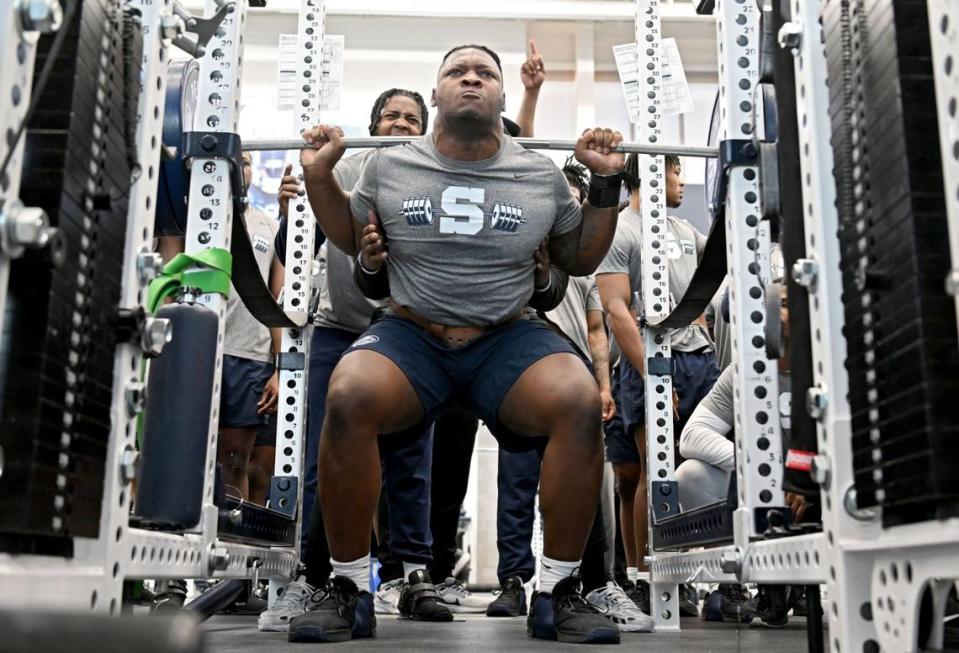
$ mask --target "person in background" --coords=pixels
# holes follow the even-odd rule
[[[648,494],[644,467],[646,456],[645,406],[645,350],[633,294],[642,291],[642,263],[643,231],[637,155],[629,155],[626,164],[626,184],[630,193],[630,205],[622,211],[613,243],[605,259],[596,272],[597,285],[617,343],[622,349],[619,378],[619,389],[624,429],[607,429],[606,438],[607,460],[613,463],[621,509],[621,529],[627,561],[628,591],[640,609],[649,613],[649,585],[638,575],[649,570],[644,561],[648,547]],[[703,325],[697,323],[670,331],[673,369],[673,407],[678,433],[696,405],[706,395],[718,376],[712,342]],[[707,238],[686,221],[667,214],[664,250],[668,263],[669,305],[673,306],[682,298],[698,265]],[[680,206],[684,190],[681,163],[678,157],[669,155],[665,157],[665,203],[668,209]],[[682,592],[680,606],[682,616],[699,615],[688,592]]]

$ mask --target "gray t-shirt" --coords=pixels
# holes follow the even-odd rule
[[[373,154],[351,196],[352,215],[365,225],[369,209],[375,209],[390,245],[388,269],[392,298],[430,321],[453,326],[496,325],[519,313],[533,295],[535,251],[546,235],[559,235],[576,229],[581,221],[581,207],[573,200],[562,172],[544,155],[524,149],[504,134],[499,152],[483,161],[455,161],[437,153],[431,133],[410,144],[382,149]]]
[[[668,260],[670,308],[676,305],[682,297],[693,277],[706,242],[706,237],[686,221],[668,215],[667,224],[666,252]],[[641,268],[643,231],[641,213],[628,206],[620,214],[614,239],[609,251],[595,274],[625,274],[629,276],[631,291],[635,293],[642,290],[642,273]],[[693,324],[685,328],[671,330],[671,347],[678,351],[691,352],[713,345],[702,324]]]
[[[566,336],[570,338],[583,355],[590,359],[591,355],[588,342],[587,311],[597,311],[602,312],[602,306],[594,278],[590,275],[585,277],[570,277],[569,284],[563,300],[556,308],[546,314],[547,318],[557,326]]]
[[[271,359],[271,339],[269,329],[254,318],[245,306],[236,291],[232,288],[226,303],[224,341],[224,354],[268,363]],[[269,279],[270,266],[274,255],[274,241],[278,227],[278,222],[258,209],[251,207],[245,213],[247,229],[259,270],[265,281]]]
[[[319,256],[321,263],[321,273],[318,280],[319,300],[314,325],[335,328],[358,333],[365,331],[369,326],[371,317],[375,309],[386,303],[368,299],[359,291],[353,279],[355,260],[334,246],[329,246],[328,241],[322,246]],[[375,150],[369,150],[341,159],[334,168],[334,176],[344,191],[349,192],[353,189],[359,179],[363,169]]]

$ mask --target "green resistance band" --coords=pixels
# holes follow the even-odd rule
[[[227,298],[231,288],[232,256],[229,251],[221,248],[210,248],[194,254],[180,253],[165,265],[161,274],[149,284],[147,302],[147,309],[150,314],[155,312],[164,298],[172,294],[181,287],[197,287],[203,294],[218,293]]]

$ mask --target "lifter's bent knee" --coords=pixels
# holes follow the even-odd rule
[[[323,437],[330,436],[337,438],[342,437],[350,431],[359,428],[366,430],[372,429],[378,433],[379,421],[375,390],[354,373],[334,374],[331,379],[326,400],[326,423]]]
[[[562,431],[568,431],[577,434],[577,441],[596,449],[602,449],[602,431],[598,428],[602,423],[602,408],[599,393],[595,384],[571,383],[569,387],[562,392],[556,397],[554,416],[553,432]]]

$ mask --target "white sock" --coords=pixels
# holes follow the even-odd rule
[[[334,576],[341,576],[346,577],[353,581],[360,591],[369,591],[370,587],[369,583],[370,577],[370,555],[368,554],[358,559],[348,562],[339,562],[331,558],[331,562]]]
[[[650,577],[650,572],[648,571],[637,572],[637,580],[640,581],[646,581],[648,584]]]
[[[412,562],[408,562],[404,561],[402,564],[403,566],[403,570],[404,580],[408,581],[411,573],[418,570],[426,570],[426,567],[424,563]]]
[[[551,593],[558,582],[573,575],[573,573],[581,566],[581,560],[567,562],[552,559],[544,555],[541,559],[540,586],[540,591],[547,593]]]
[[[637,582],[639,575],[638,567],[627,567],[626,569],[627,579],[631,582],[635,584]]]

